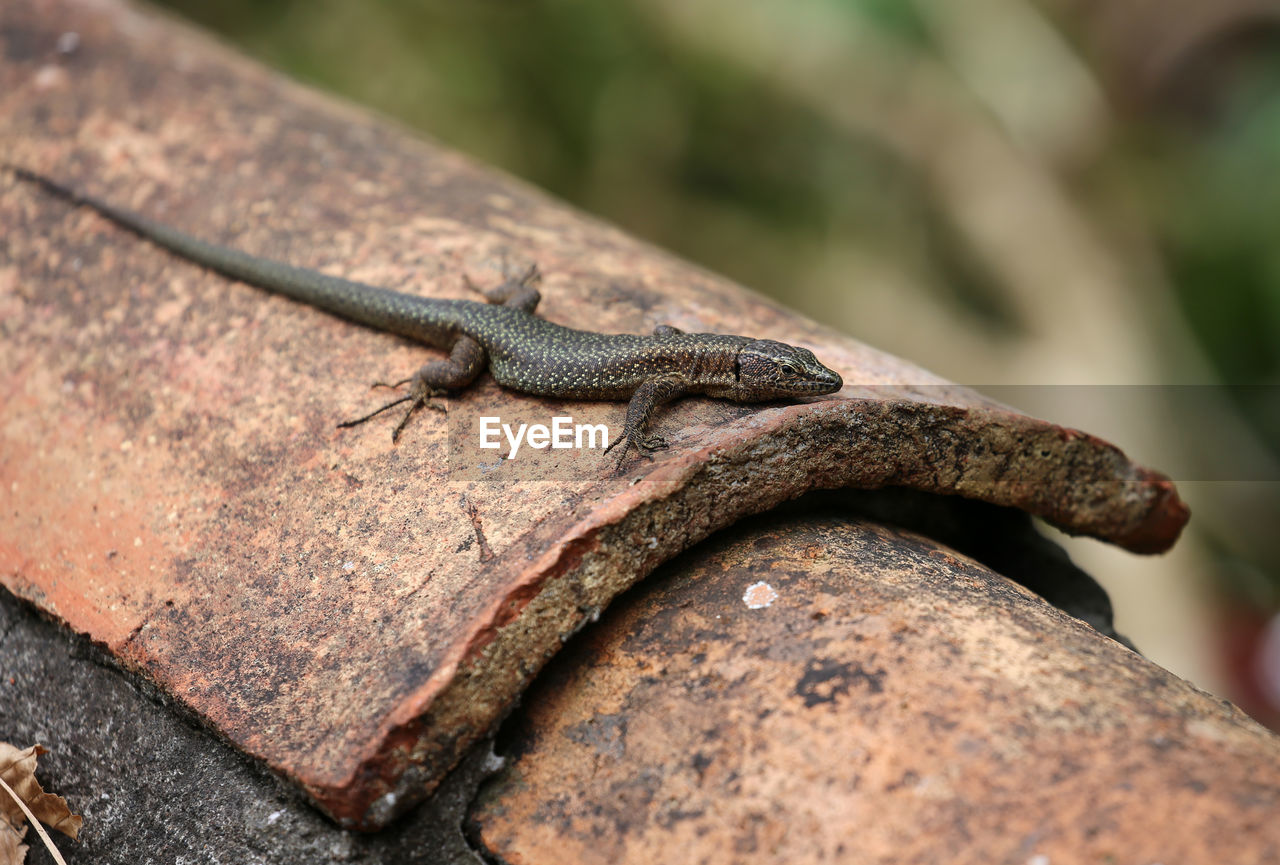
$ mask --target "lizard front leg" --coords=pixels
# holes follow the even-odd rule
[[[629,403],[623,432],[605,450],[606,454],[621,442],[622,447],[618,454],[615,472],[620,474],[627,451],[633,448],[639,453],[651,459],[651,451],[666,448],[668,443],[660,436],[647,436],[646,430],[652,414],[657,407],[689,392],[691,387],[683,376],[676,374],[667,374],[646,380],[635,390]]]

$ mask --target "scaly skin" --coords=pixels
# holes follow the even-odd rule
[[[351,281],[257,257],[196,238],[148,218],[85,195],[26,169],[7,165],[13,174],[73,204],[89,207],[114,222],[185,259],[260,288],[280,294],[359,323],[450,350],[449,359],[429,361],[410,378],[395,385],[410,384],[409,394],[341,427],[361,423],[400,403],[411,405],[392,434],[395,440],[416,409],[431,405],[430,398],[468,385],[488,365],[496,381],[506,388],[535,395],[585,399],[630,399],[623,432],[608,448],[623,444],[616,460],[619,470],[629,448],[645,455],[667,445],[661,437],[646,434],[651,414],[664,402],[695,393],[746,403],[831,393],[842,387],[841,376],[821,364],[809,350],[770,340],[719,334],[686,333],[662,324],[650,335],[606,334],[567,328],[532,315],[539,300],[536,269],[485,293],[490,303],[425,298]]]

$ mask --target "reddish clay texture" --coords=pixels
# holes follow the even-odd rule
[[[817,487],[902,485],[1019,506],[1064,528],[1151,553],[1173,544],[1188,514],[1170,483],[1094,438],[1017,415],[955,385],[808,321],[378,120],[308,92],[159,17],[114,1],[12,0],[1,5],[0,126],[5,158],[213,241],[362,281],[436,297],[473,297],[461,279],[498,280],[498,263],[538,262],[546,276],[540,315],[584,329],[645,333],[656,325],[767,336],[808,346],[852,384],[832,400],[758,408],[687,399],[656,419],[672,450],[614,477],[611,459],[589,451],[576,462],[548,457],[541,474],[451,449],[477,415],[619,424],[622,405],[537,399],[501,390],[487,377],[450,400],[450,417],[425,411],[393,446],[390,417],[347,431],[334,426],[382,400],[368,383],[410,374],[431,352],[194,267],[4,174],[0,184],[0,329],[0,489],[5,490],[0,581],[156,682],[237,746],[287,776],[344,825],[374,828],[428,792],[468,744],[490,731],[565,636],[661,562],[735,519]],[[58,52],[59,35],[79,34],[74,52]]]
[[[511,865],[625,865],[629,863],[925,865],[1064,865],[1068,863],[1274,863],[1280,861],[1280,740],[1240,713],[1063,614],[986,568],[920,536],[821,513],[744,522],[665,567],[553,662],[523,701],[519,728],[503,741],[515,757],[488,788],[473,816],[486,852]]]

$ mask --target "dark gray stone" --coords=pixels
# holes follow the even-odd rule
[[[480,865],[459,830],[459,817],[496,761],[487,743],[469,756],[426,806],[381,833],[366,835],[340,829],[303,801],[287,784],[221,741],[135,677],[112,666],[106,655],[87,641],[42,618],[32,608],[0,589],[0,738],[20,748],[38,743],[51,750],[39,760],[38,778],[46,790],[64,796],[85,822],[78,843],[54,833],[53,840],[68,863],[222,865],[265,865],[307,863],[431,863],[435,865]],[[32,831],[28,863],[43,865],[54,861]]]

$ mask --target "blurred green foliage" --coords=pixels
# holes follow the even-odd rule
[[[677,49],[627,4],[587,0],[529,3],[488,0],[460,3],[433,0],[324,0],[320,2],[167,0],[163,4],[225,35],[260,58],[292,75],[384,111],[485,162],[495,164],[657,243],[775,295],[787,293],[792,264],[816,239],[835,231],[855,235],[925,269],[934,265],[929,248],[942,242],[931,233],[929,207],[909,173],[872,143],[851,140],[740,69]],[[923,29],[908,5],[892,0],[863,0],[867,15],[901,37],[923,42]],[[816,314],[821,301],[790,296],[791,302]]]
[[[1274,387],[1238,390],[1246,415],[1258,426],[1275,451],[1280,443],[1280,372],[1280,55],[1277,51],[1268,62],[1254,63],[1233,78],[1238,86],[1220,95],[1222,101],[1211,118],[1200,118],[1195,127],[1166,120],[1147,132],[1145,144],[1129,157],[1136,163],[1144,154],[1153,157],[1143,176],[1148,216],[1157,227],[1171,283],[1195,333],[1225,383]]]

